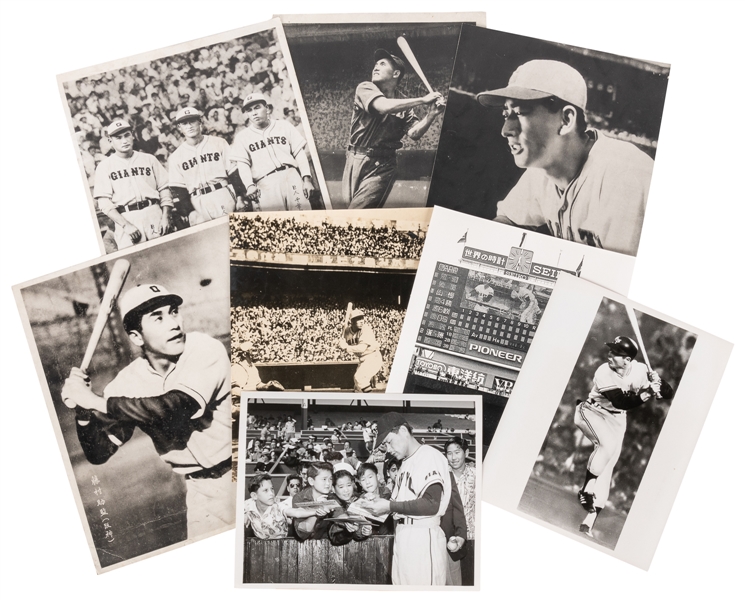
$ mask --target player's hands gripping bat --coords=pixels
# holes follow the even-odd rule
[[[641,354],[649,372],[649,378],[652,383],[651,387],[657,399],[661,398],[661,380],[658,374],[652,369],[641,334],[637,318],[634,309],[630,306],[626,304],[626,308]]]
[[[101,300],[100,308],[79,369],[87,377],[86,372],[89,366],[94,352],[106,325],[109,317],[113,309],[114,304],[120,293],[128,275],[130,268],[130,263],[125,259],[119,259],[115,263],[111,271],[108,283]],[[63,400],[68,408],[75,408],[76,404],[70,399],[65,397],[64,388],[63,389]]]
[[[404,36],[399,36],[397,39],[397,43],[405,57],[424,84],[430,94],[436,93],[428,81],[421,67],[408,42]],[[441,98],[434,104],[440,107],[444,107],[445,104],[444,99]]]

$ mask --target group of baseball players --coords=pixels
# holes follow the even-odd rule
[[[377,433],[372,445],[375,450],[364,463],[357,461],[356,469],[349,461],[312,462],[305,464],[305,474],[287,477],[287,497],[281,500],[277,497],[271,476],[259,472],[249,480],[244,508],[244,523],[247,535],[267,539],[276,539],[293,536],[301,540],[328,538],[333,546],[364,540],[372,535],[395,535],[391,578],[394,585],[462,585],[460,562],[466,555],[465,541],[475,539],[475,471],[469,458],[469,442],[460,436],[446,441],[442,452],[417,440],[404,414],[389,411],[377,419]],[[375,463],[376,453],[382,453],[390,459],[392,480],[388,485]],[[326,455],[333,459],[336,452]]]

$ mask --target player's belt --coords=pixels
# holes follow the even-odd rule
[[[369,157],[373,157],[388,158],[396,156],[396,149],[392,148],[373,148],[351,145],[349,145],[347,150],[354,153],[363,154]]]
[[[594,408],[598,408],[613,414],[620,414],[624,412],[623,410],[611,409],[603,406],[591,399],[589,398],[585,401]]]
[[[221,477],[226,473],[231,470],[232,462],[232,458],[230,457],[225,460],[212,467],[203,469],[195,472],[186,474],[185,479],[217,479]]]
[[[200,188],[196,188],[191,194],[192,196],[196,196],[208,194],[214,191],[224,188],[225,186],[220,183],[216,183],[211,186],[204,186]]]
[[[158,203],[159,201],[155,199],[146,199],[141,201],[133,203],[128,204],[123,206],[117,206],[116,209],[119,213],[123,213],[143,209],[147,207]]]
[[[262,176],[255,179],[254,182],[255,183],[268,176],[277,172],[283,171],[287,169],[294,168],[293,166],[289,165],[283,165],[269,172]]]
[[[399,524],[404,525],[408,525],[421,528],[436,528],[440,526],[440,517],[435,517],[415,519],[409,517],[405,517],[399,520]]]

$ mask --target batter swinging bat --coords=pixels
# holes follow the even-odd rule
[[[114,304],[120,293],[128,275],[130,268],[130,263],[125,259],[119,259],[115,263],[111,271],[109,279],[101,301],[99,311],[80,366],[81,371],[87,371],[93,355],[107,322],[113,308]],[[75,403],[67,399],[64,399],[65,404],[70,408],[75,408]]]
[[[626,309],[640,350],[646,365],[649,371],[653,370],[651,366],[641,334],[637,318],[634,309],[630,306],[626,305]]]
[[[342,327],[340,337],[342,340],[344,336],[344,332],[349,322],[350,317],[353,307],[353,303],[349,302],[347,306],[346,313]]]
[[[402,36],[397,37],[397,43],[405,57],[424,84],[429,92],[433,93],[434,91],[423,72],[407,40]]]

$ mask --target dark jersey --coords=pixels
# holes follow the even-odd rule
[[[356,88],[350,134],[350,145],[368,148],[389,149],[399,149],[403,145],[401,141],[408,131],[419,119],[412,109],[394,114],[380,115],[371,106],[374,99],[385,96],[373,82],[361,82]]]

